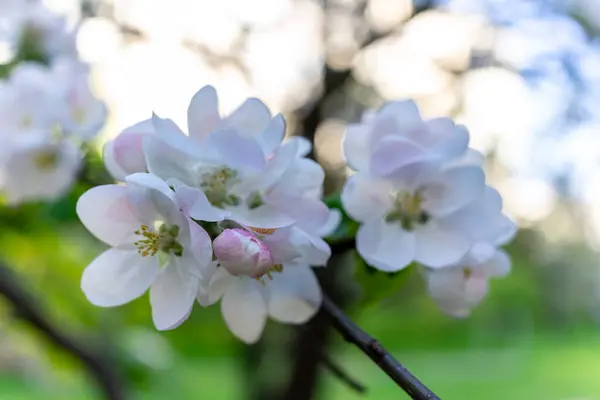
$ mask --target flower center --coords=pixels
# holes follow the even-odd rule
[[[406,191],[392,194],[394,200],[392,208],[385,217],[386,223],[399,222],[403,229],[409,231],[413,230],[416,224],[426,224],[430,217],[426,212],[422,210],[422,204],[424,199],[420,191],[417,191],[413,193]]]
[[[36,154],[33,160],[36,167],[41,170],[51,170],[55,168],[58,164],[60,159],[59,155],[55,150],[51,149],[47,149],[41,151]]]
[[[176,256],[181,256],[183,251],[183,246],[176,240],[180,231],[179,226],[174,225],[169,228],[166,224],[162,223],[158,228],[157,232],[150,231],[147,225],[142,225],[140,229],[135,231],[135,234],[140,236],[143,238],[133,243],[138,249],[138,253],[143,257],[156,255],[156,253],[160,251],[166,254],[173,254]]]
[[[237,171],[231,169],[226,167],[221,167],[213,171],[204,173],[201,175],[202,179],[201,187],[210,203],[218,207],[222,207],[226,205],[238,205],[240,201],[239,197],[229,194],[228,191],[232,184],[237,183]]]

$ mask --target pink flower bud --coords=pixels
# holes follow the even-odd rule
[[[153,134],[154,131],[151,120],[145,120],[126,129],[113,139],[106,143],[103,156],[107,168],[111,174],[115,179],[123,181],[126,176],[133,173],[146,172],[146,163],[143,151],[143,140],[146,135]]]
[[[213,251],[219,261],[219,264],[231,274],[237,276],[243,275],[258,278],[268,272],[274,265],[270,250],[267,246],[250,232],[242,229],[226,229],[213,241]]]

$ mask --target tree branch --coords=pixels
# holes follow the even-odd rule
[[[104,354],[87,348],[58,330],[45,316],[39,305],[25,290],[20,284],[18,279],[8,266],[0,263],[0,294],[8,300],[17,312],[17,317],[29,323],[54,343],[80,360],[88,371],[97,381],[99,386],[104,393],[106,399],[113,400],[124,400],[125,396],[122,384],[116,373]]]
[[[345,340],[355,345],[372,360],[405,391],[412,399],[419,400],[439,400],[439,398],[404,367],[375,339],[370,336],[350,320],[340,308],[327,296],[323,295],[322,311],[332,320],[332,323],[336,330],[341,333]]]
[[[362,394],[367,392],[366,387],[362,384],[349,375],[342,367],[337,364],[327,355],[323,355],[321,363],[322,362],[323,366],[327,368],[333,375],[339,379],[348,386],[355,391]]]

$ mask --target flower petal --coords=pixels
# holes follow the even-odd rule
[[[180,257],[171,256],[172,262],[162,269],[150,289],[150,300],[152,308],[152,315],[154,324],[158,330],[166,330],[173,329],[178,326],[187,318],[193,306],[196,295],[198,291],[198,278],[186,272],[188,267],[181,264],[187,262],[194,262],[194,259],[187,259]]]
[[[343,141],[343,147],[344,155],[349,166],[356,171],[367,170],[369,166],[370,153],[369,144],[369,134],[368,127],[360,124],[349,124],[346,129],[345,135]]]
[[[175,193],[182,212],[195,220],[211,222],[221,221],[230,214],[227,212],[211,205],[203,191],[183,184],[175,186]]]
[[[278,146],[280,146],[285,135],[286,128],[286,124],[285,120],[281,114],[277,114],[270,122],[266,128],[257,138],[258,141],[262,149],[264,154],[268,156],[272,154]]]
[[[152,137],[146,137],[143,142],[144,153],[147,167],[149,172],[165,180],[172,179],[176,179],[188,185],[193,185],[197,182],[193,174],[194,168],[196,161],[187,154],[169,146],[165,141]]]
[[[256,138],[244,136],[240,133],[232,130],[223,130],[214,132],[207,138],[207,145],[215,148],[221,154],[223,162],[233,169],[253,169],[259,171],[263,169],[265,165],[265,156]]]
[[[492,258],[486,261],[481,267],[485,272],[486,276],[495,277],[503,277],[507,276],[510,272],[511,266],[511,261],[509,256],[506,252],[501,250],[497,250]]]
[[[112,246],[117,246],[129,241],[133,244],[133,240],[135,230],[139,229],[142,223],[132,210],[128,199],[129,191],[127,187],[119,185],[105,185],[92,188],[83,194],[79,199],[77,203],[76,210],[78,216],[85,227],[96,237],[106,243]]]
[[[435,216],[440,216],[447,215],[460,209],[482,195],[485,189],[485,175],[483,171],[480,167],[472,166],[462,166],[449,169],[442,174],[433,182],[429,183],[424,191],[425,200],[422,207]]]
[[[188,127],[189,136],[195,139],[204,140],[210,133],[216,129],[221,122],[221,118],[219,112],[218,96],[214,87],[207,85],[200,89],[192,98],[189,105],[187,113]]]
[[[190,251],[194,258],[196,263],[192,265],[193,269],[197,271],[203,279],[210,279],[214,273],[214,267],[212,264],[212,258],[213,254],[212,249],[212,241],[207,231],[194,221],[186,217],[189,226],[190,240]]]
[[[269,204],[265,204],[254,209],[248,209],[246,206],[242,206],[228,209],[231,213],[231,219],[240,224],[245,226],[249,226],[257,228],[279,228],[289,226],[295,223],[294,218],[281,211],[275,206]]]
[[[348,179],[342,191],[341,199],[345,210],[353,219],[363,222],[378,219],[382,217],[392,205],[392,200],[390,193],[392,187],[390,183],[381,179],[375,178],[370,176],[366,173],[358,172]]]
[[[263,132],[267,127],[271,120],[271,115],[267,106],[258,99],[254,98],[249,98],[243,103],[231,114],[224,120],[224,126],[235,129],[244,134],[248,134],[251,136],[256,136]]]
[[[215,271],[208,284],[207,297],[198,298],[199,303],[203,306],[207,306],[213,304],[219,300],[225,293],[230,285],[234,284],[237,278],[229,274],[226,269],[221,267],[217,267]]]
[[[301,324],[313,317],[320,307],[322,300],[322,296],[321,289],[314,273],[308,265],[295,265],[285,265],[282,273],[273,275],[273,280],[268,282],[269,297],[268,306],[269,315],[274,319],[280,322],[294,324]]]
[[[250,344],[256,342],[260,338],[266,322],[267,316],[267,304],[262,292],[261,284],[254,280],[247,278],[238,278],[235,282],[228,287],[221,301],[221,309],[225,322],[232,333],[246,343]]]
[[[415,260],[428,267],[433,268],[440,268],[458,262],[469,250],[472,244],[470,240],[459,232],[446,228],[438,224],[433,221],[431,221],[425,225],[418,226],[415,230],[416,244]]]
[[[109,307],[118,306],[129,302],[141,296],[150,286],[154,282],[159,271],[157,260],[153,257],[142,257],[134,250],[122,250],[114,248],[106,251],[100,255],[90,263],[83,273],[81,281],[81,288],[88,299],[92,304],[103,307]]]
[[[411,232],[404,231],[398,226],[394,224],[388,224],[381,220],[375,220],[377,221],[367,222],[358,229],[356,239],[357,250],[363,259],[370,265],[380,270],[390,272],[398,271],[406,267],[414,260],[415,250],[415,235]]]

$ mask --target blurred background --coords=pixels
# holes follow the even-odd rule
[[[451,116],[471,130],[472,146],[486,154],[488,179],[503,194],[506,212],[520,224],[520,233],[508,249],[514,263],[511,276],[493,282],[488,298],[466,319],[454,319],[441,313],[427,294],[419,274],[407,274],[383,302],[347,301],[353,319],[379,340],[443,399],[484,399],[583,400],[600,399],[600,84],[600,0],[456,0],[440,1],[376,0],[46,0],[47,5],[77,29],[77,47],[83,60],[90,64],[93,90],[108,105],[109,117],[86,162],[79,181],[67,196],[58,201],[0,208],[0,256],[18,275],[19,281],[39,302],[44,314],[62,330],[113,357],[114,369],[136,399],[219,399],[258,398],[265,388],[285,386],[294,363],[294,352],[282,351],[295,340],[296,330],[270,323],[261,344],[245,348],[226,329],[218,308],[196,309],[188,322],[175,331],[160,333],[153,329],[147,297],[117,309],[99,309],[88,303],[78,287],[82,270],[104,247],[78,223],[74,208],[78,196],[96,182],[107,178],[99,155],[104,142],[124,128],[156,112],[185,126],[188,99],[203,85],[212,84],[218,89],[223,114],[233,110],[249,95],[263,99],[274,113],[283,112],[288,122],[288,135],[303,135],[315,141],[315,155],[328,171],[327,193],[339,191],[346,175],[340,144],[346,122],[358,121],[362,112],[388,99],[413,98],[427,117]],[[22,320],[7,302],[0,301],[0,400],[70,400],[103,398],[79,361]],[[352,346],[345,344],[333,331],[329,355],[369,389],[361,397],[323,369],[318,388],[320,398],[337,400],[407,398],[389,378]],[[0,41],[0,60],[7,63],[15,55]]]

